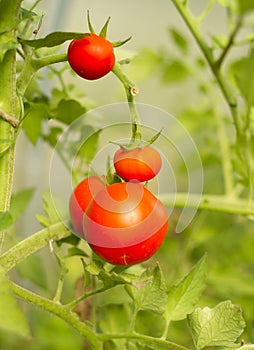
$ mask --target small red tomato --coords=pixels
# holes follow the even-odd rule
[[[153,148],[149,146],[146,146],[142,148],[136,148],[132,150],[125,150],[121,149],[117,150],[114,156],[114,164],[117,174],[125,180],[128,181],[132,180],[136,180],[141,182],[150,180],[156,176],[160,170],[162,164],[162,160],[160,155],[158,151]]]
[[[105,187],[105,185],[102,181],[98,176],[90,176],[79,183],[74,190],[71,195],[69,202],[69,211],[72,225],[74,229],[77,233],[83,237],[83,216],[86,209],[93,198],[97,193]]]
[[[67,57],[69,63],[73,70],[80,76],[85,79],[92,80],[98,79],[104,76],[111,71],[115,63],[115,57],[113,48],[112,43],[104,38],[97,35],[93,33],[79,40],[72,40],[68,48]]]
[[[142,262],[150,258],[158,250],[162,243],[167,232],[168,220],[167,212],[163,204],[148,190],[141,183],[124,182],[120,183],[116,183],[106,187],[99,192],[97,194],[91,202],[84,215],[83,222],[84,235],[89,245],[96,254],[111,264],[120,265],[130,265]]]

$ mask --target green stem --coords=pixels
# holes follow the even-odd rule
[[[237,138],[239,138],[241,131],[241,125],[237,109],[237,101],[235,96],[232,92],[227,83],[225,79],[222,77],[221,72],[218,68],[215,60],[210,49],[207,45],[202,36],[198,25],[199,23],[185,5],[179,0],[172,0],[173,3],[182,17],[189,29],[195,39],[209,66],[215,78],[226,101],[229,108],[235,125]]]
[[[137,88],[120,69],[120,64],[116,63],[113,68],[112,71],[117,77],[120,80],[124,87],[126,94],[127,99],[129,106],[131,118],[132,128],[132,138],[131,142],[135,144],[137,142],[138,144],[141,140],[141,124],[139,116],[137,112],[135,104],[134,97],[138,92]]]
[[[66,265],[65,260],[62,256],[60,251],[60,247],[56,247],[57,251],[55,253],[60,269],[60,273],[56,290],[54,299],[52,300],[55,302],[61,303],[60,302],[61,300],[64,283],[65,277],[68,271],[68,269]]]
[[[38,70],[49,65],[67,61],[67,56],[64,52],[64,54],[60,54],[48,56],[42,58],[36,59],[28,58],[23,68],[17,81],[17,86],[19,93],[23,95],[25,92],[30,82]]]
[[[125,339],[142,341],[147,342],[152,345],[152,343],[161,345],[167,347],[167,349],[184,350],[190,350],[190,349],[184,346],[175,343],[168,340],[165,340],[161,338],[157,338],[150,336],[142,334],[136,333],[134,333],[130,332],[132,333],[104,334],[100,334],[98,335],[98,339],[104,341],[112,339]]]
[[[236,197],[221,195],[202,195],[186,193],[168,193],[159,195],[159,198],[165,206],[182,208],[186,207],[191,208],[196,208],[200,210],[204,210],[215,211],[224,213],[239,214],[249,216],[254,216],[254,203],[249,201],[245,199],[241,199]]]
[[[83,335],[90,344],[94,350],[101,350],[102,348],[101,342],[98,339],[96,334],[87,327],[85,323],[79,321],[78,317],[75,313],[71,312],[62,305],[53,301],[38,295],[28,290],[23,288],[12,282],[10,282],[13,291],[18,297],[27,302],[29,302],[36,306],[40,307],[45,310],[59,317],[70,325],[75,329],[82,335]]]
[[[63,223],[59,222],[32,235],[20,242],[11,248],[0,256],[0,265],[4,268],[6,272],[12,269],[16,265],[30,255],[34,253],[49,244],[49,240],[59,240],[63,238],[67,237],[71,235],[71,233]]]

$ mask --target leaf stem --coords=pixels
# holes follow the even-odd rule
[[[152,343],[159,344],[163,346],[167,347],[167,349],[184,350],[190,350],[189,348],[161,338],[156,338],[151,336],[138,333],[130,332],[131,333],[127,333],[107,334],[100,334],[98,335],[98,339],[104,341],[112,339],[130,339],[147,342],[150,344]]]
[[[241,125],[238,113],[237,106],[237,101],[235,95],[233,94],[226,81],[223,77],[219,68],[214,58],[211,50],[206,43],[201,35],[200,30],[198,25],[199,23],[186,6],[179,0],[172,0],[173,3],[182,17],[189,29],[197,43],[207,62],[215,78],[226,101],[229,108],[235,125],[236,133],[237,138],[239,138],[241,131]]]
[[[131,82],[128,78],[122,71],[120,68],[120,64],[116,63],[113,68],[112,71],[121,82],[123,85],[126,93],[127,99],[129,106],[131,118],[132,128],[132,136],[131,143],[139,143],[141,140],[141,124],[139,116],[136,109],[134,98],[138,93],[138,89],[133,82]]]
[[[63,238],[67,237],[71,235],[71,233],[67,227],[61,222],[59,222],[41,230],[25,239],[14,246],[0,256],[0,265],[4,268],[6,272],[12,269],[16,265],[30,255],[36,252],[47,245],[48,245],[50,240],[59,240]]]
[[[102,350],[102,343],[98,340],[97,336],[93,331],[89,329],[85,323],[79,321],[78,316],[74,313],[69,311],[62,305],[53,301],[38,295],[24,288],[23,288],[12,282],[10,282],[11,287],[13,291],[18,297],[39,307],[59,317],[70,325],[75,329],[82,335],[83,335],[90,344],[94,350]]]
[[[238,198],[233,196],[217,195],[204,195],[185,193],[171,193],[160,194],[159,198],[165,206],[171,207],[182,208],[187,207],[192,208],[196,208],[200,210],[205,210],[221,212],[225,213],[238,214],[249,216],[254,216],[254,203],[249,201],[245,199]]]

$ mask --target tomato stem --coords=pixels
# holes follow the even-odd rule
[[[122,71],[119,64],[117,62],[113,67],[112,71],[117,77],[120,80],[124,87],[126,93],[127,99],[129,106],[131,119],[132,129],[132,135],[131,139],[130,144],[134,145],[138,145],[141,141],[142,137],[141,130],[141,123],[140,118],[137,111],[134,98],[138,93],[138,89],[136,85],[132,82],[129,79]]]

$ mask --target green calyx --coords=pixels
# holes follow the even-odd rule
[[[102,38],[106,39],[107,35],[108,26],[111,18],[109,16],[108,18],[100,31],[99,36]],[[87,12],[87,20],[88,26],[90,33],[95,34],[97,34],[96,33],[92,25],[90,15],[89,9]],[[115,47],[119,47],[123,45],[131,39],[131,37],[128,37],[127,39],[120,41],[115,42],[111,42],[112,45],[115,49]]]
[[[162,130],[161,130],[158,132],[148,140],[136,139],[132,139],[127,143],[120,143],[113,141],[111,141],[109,142],[118,146],[123,150],[128,151],[139,148],[140,149],[144,148],[144,147],[152,145],[159,137],[161,134]]]

